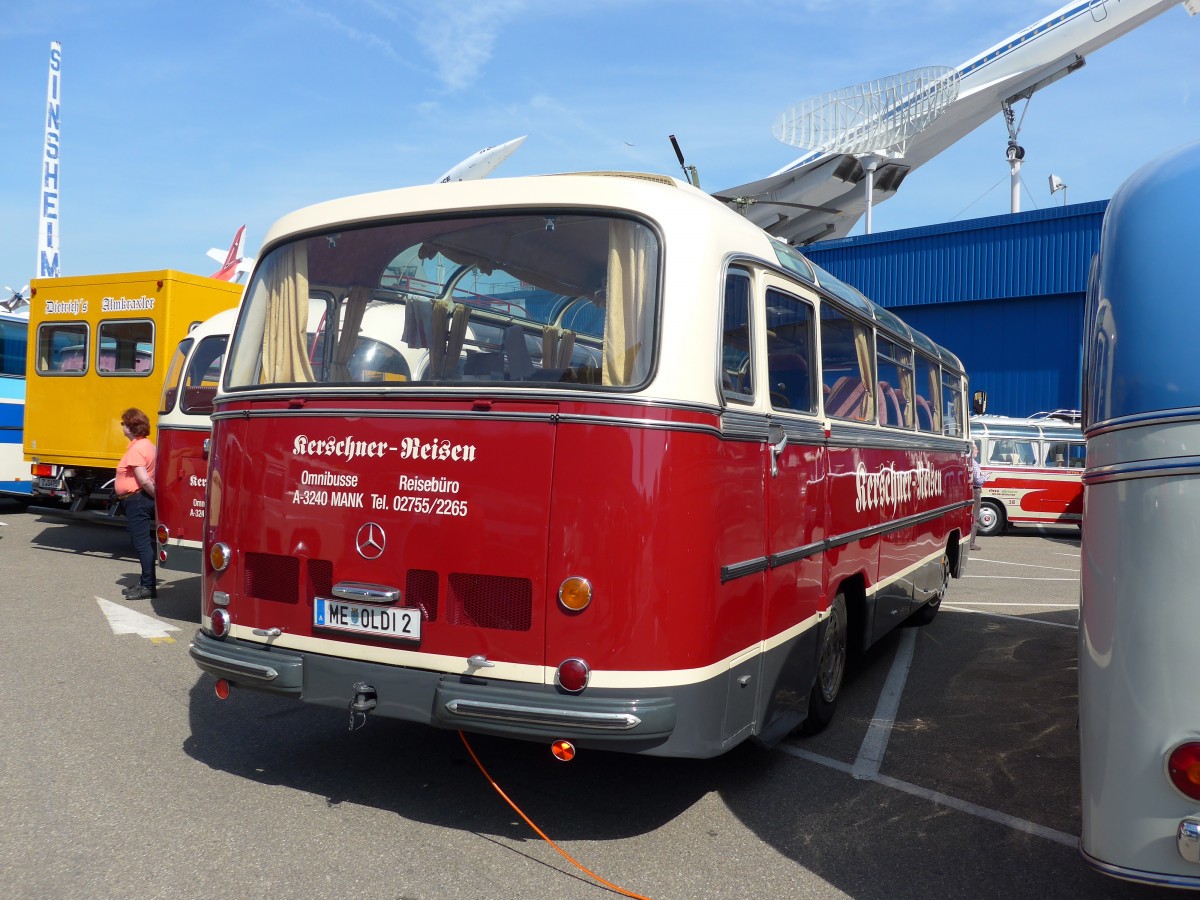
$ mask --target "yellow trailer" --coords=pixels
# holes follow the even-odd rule
[[[122,410],[135,406],[146,412],[153,426],[166,373],[178,343],[194,325],[238,303],[243,286],[224,281],[168,270],[35,280],[31,284],[27,385],[23,451],[32,468],[34,499],[73,513],[95,513],[111,517],[116,506],[112,485],[116,467],[126,447],[119,420]]]

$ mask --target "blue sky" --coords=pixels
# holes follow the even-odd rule
[[[19,287],[35,274],[39,193],[49,42],[63,42],[61,249],[63,276],[167,268],[210,275],[209,247],[225,247],[243,222],[252,253],[273,220],[298,207],[340,196],[431,181],[471,152],[523,135],[529,138],[495,176],[600,169],[681,173],[666,135],[676,134],[706,189],[715,191],[765,176],[801,154],[771,137],[774,117],[805,97],[925,65],[956,65],[1061,6],[1060,0],[856,0],[447,0],[209,0],[203,3],[133,0],[5,0],[0,23],[0,117],[6,128],[0,159],[0,283]],[[1106,199],[1135,168],[1170,149],[1200,138],[1200,19],[1174,8],[1089,57],[1086,67],[1035,96],[1023,121],[1025,210],[1062,203],[1046,186],[1050,172],[1067,182],[1069,203]],[[882,231],[1009,212],[1007,133],[999,115],[908,178],[898,195],[875,209],[874,230]]]

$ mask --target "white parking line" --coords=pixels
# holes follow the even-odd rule
[[[1005,565],[1022,567],[1026,568],[1047,569],[1058,571],[1077,572],[1080,570],[1066,567],[1048,566],[990,559],[978,557],[971,557],[971,563],[988,563],[996,565]]]
[[[1061,582],[1078,582],[1078,577],[1070,578],[1061,578],[1034,576],[1035,577],[1013,576],[968,575],[964,575],[963,578],[974,579],[1003,580],[1038,581]]]
[[[1074,848],[1078,845],[1078,837],[942,793],[880,774],[876,774],[868,779],[884,786],[907,793],[946,807]],[[778,749],[794,757],[816,763],[847,774],[852,774],[853,767],[837,760],[783,742]]]
[[[873,780],[878,776],[886,748],[898,709],[901,696],[914,655],[916,629],[902,630],[898,648],[869,727],[851,771],[853,778],[861,780]]]
[[[968,607],[947,604],[943,603],[942,609],[981,615],[1027,623],[1041,624],[1050,626],[1077,630],[1077,625],[1061,623],[1025,617],[1008,615],[984,610],[973,609]]]
[[[1010,606],[1027,607],[1050,608],[1078,608],[1079,603],[1041,603],[1028,601],[1024,602],[1020,601],[968,601],[958,606],[968,606],[972,607],[983,606]]]
[[[901,696],[913,660],[917,630],[910,629],[902,632],[899,644],[869,727],[853,765],[786,743],[781,743],[778,748],[788,754],[847,774],[858,780],[871,781],[945,807],[1073,848],[1078,847],[1079,837],[882,774],[880,768],[895,721]],[[1077,626],[943,603],[942,609],[1077,630]],[[1047,609],[1078,609],[1076,603],[1031,603],[984,601],[971,606],[1014,606]],[[1076,578],[997,576],[1003,580],[1054,581],[1076,581]],[[1065,568],[993,561],[1002,564],[1071,571]]]

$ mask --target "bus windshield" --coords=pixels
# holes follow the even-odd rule
[[[542,213],[396,222],[321,233],[275,247],[259,265],[248,288],[226,376],[229,390],[278,385],[317,384],[400,388],[485,382],[550,387],[637,388],[652,370],[658,299],[659,244],[654,231],[637,221],[606,215]]]

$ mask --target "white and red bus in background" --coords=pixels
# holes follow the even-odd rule
[[[902,623],[932,621],[952,576],[962,573],[972,521],[964,371],[959,359],[707,195],[675,179],[652,175],[584,174],[453,183],[346,198],[294,212],[271,228],[246,290],[216,396],[208,474],[201,622],[189,652],[225,697],[231,685],[451,729],[647,754],[707,758],[750,738],[771,744],[798,727],[819,731],[834,713],[849,651],[866,647]]]
[[[225,351],[237,314],[236,307],[221,312],[193,328],[179,344],[169,367],[160,399],[157,424],[156,507],[159,564],[168,568],[199,573],[202,553],[208,450],[211,433],[211,413]]]
[[[1079,425],[1053,416],[1024,418],[984,415],[970,418],[971,438],[979,449],[980,466],[987,480],[982,491],[977,533],[986,536],[998,534],[1010,526],[1050,524],[1057,525],[1079,525],[1082,520],[1082,476],[1085,464],[1085,442]]]

